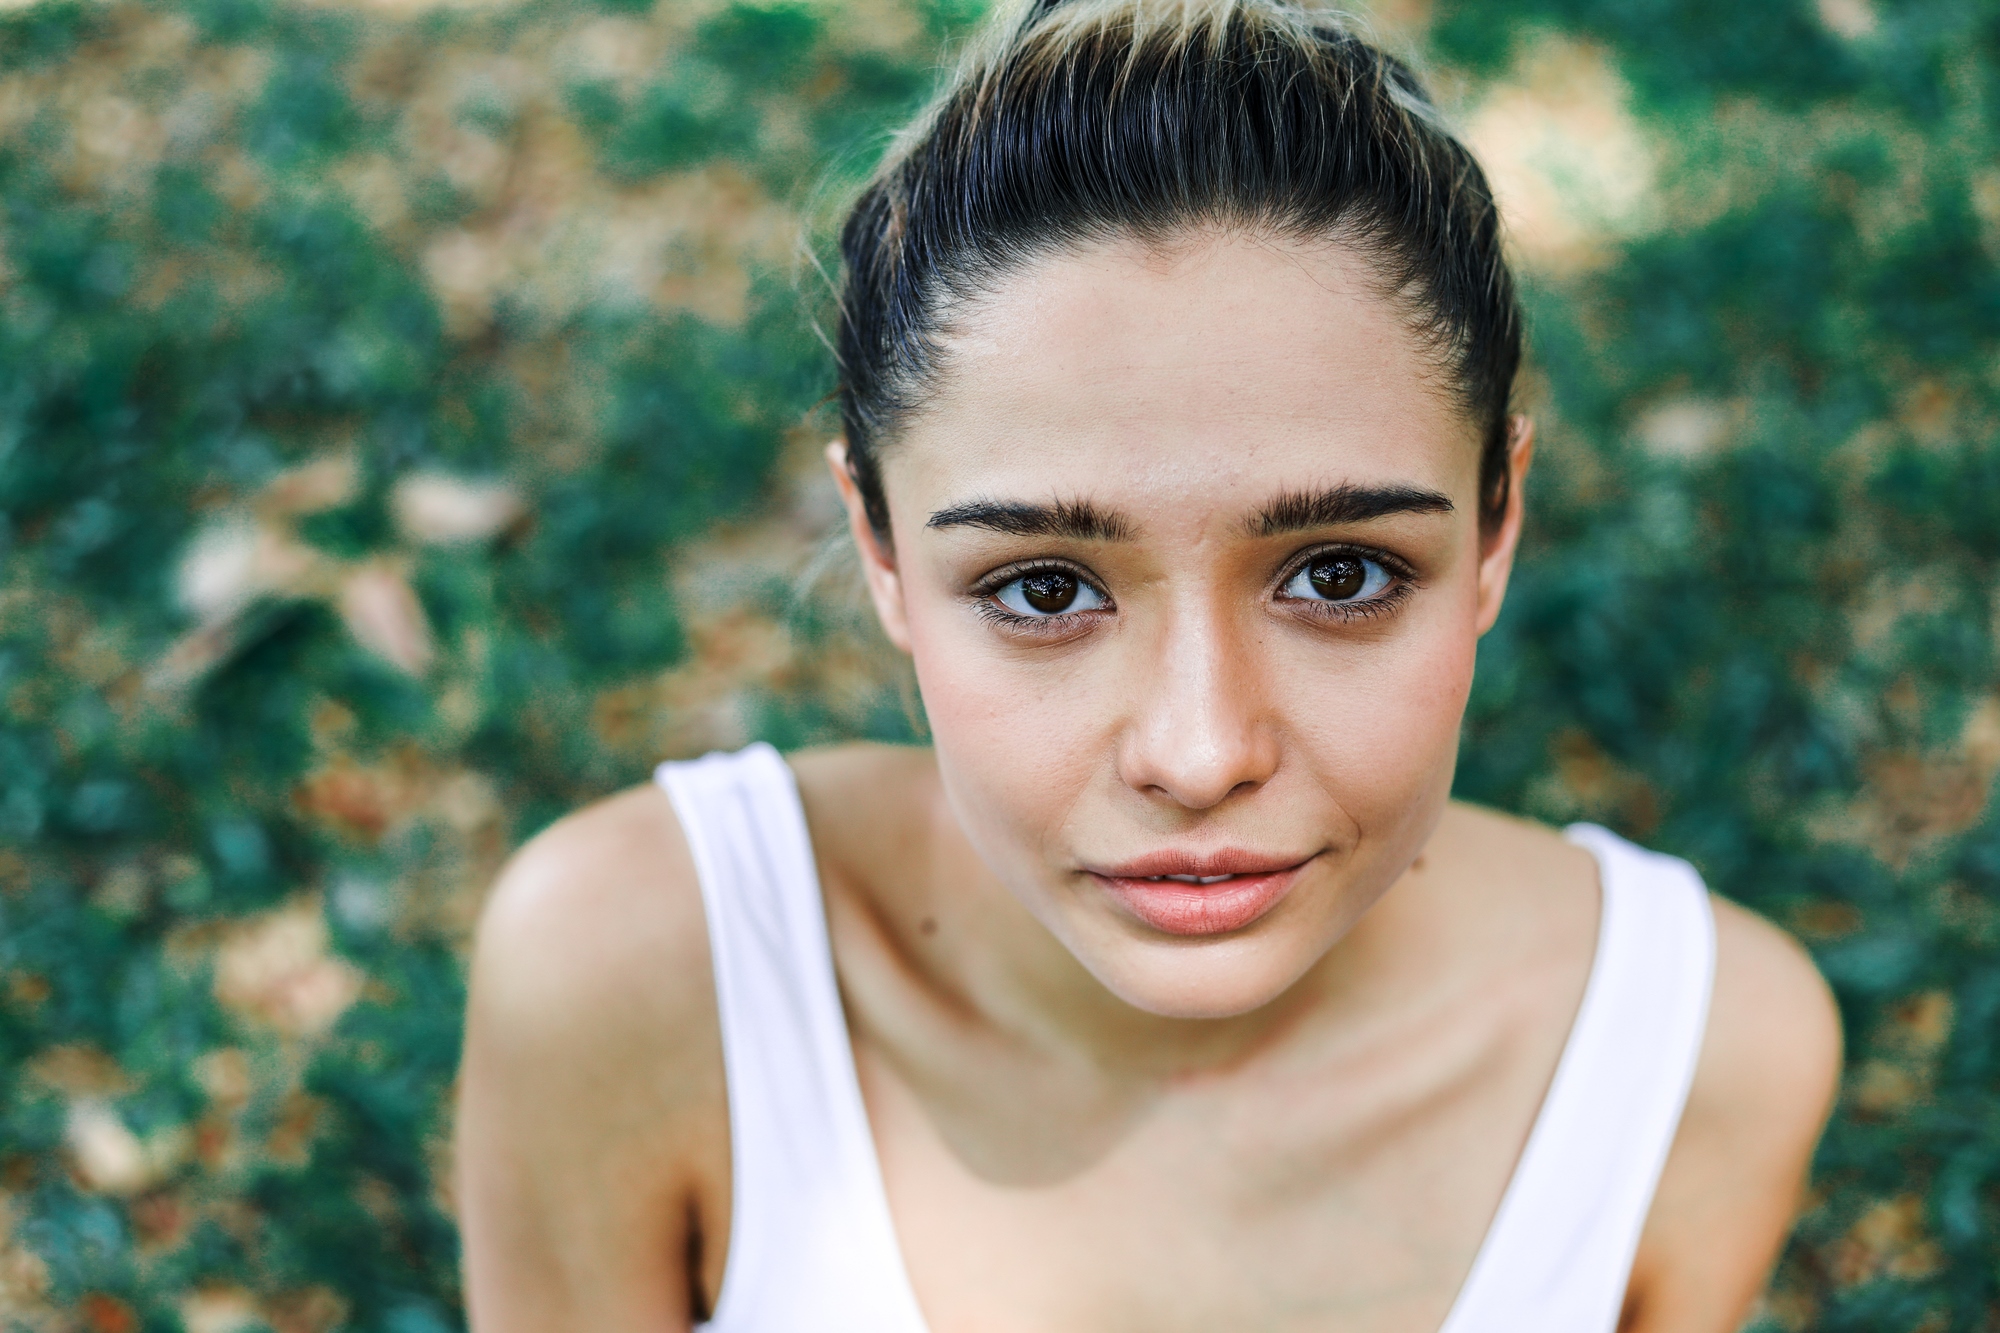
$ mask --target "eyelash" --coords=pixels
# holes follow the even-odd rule
[[[1077,566],[1065,562],[1044,560],[1008,565],[984,575],[969,591],[975,612],[990,623],[1018,634],[1046,638],[1061,637],[1073,633],[1080,618],[1115,610],[1115,603],[1107,589]],[[1275,584],[1281,588],[1314,560],[1341,553],[1374,561],[1394,578],[1394,584],[1382,594],[1365,602],[1332,602],[1290,598],[1282,599],[1299,607],[1298,614],[1350,624],[1386,615],[1400,607],[1416,589],[1416,574],[1404,561],[1382,550],[1346,544],[1334,544],[1309,549],[1288,562]],[[994,594],[1014,580],[1045,571],[1061,572],[1095,589],[1108,602],[1104,608],[1038,617],[1021,616],[996,602]]]
[[[1075,632],[1079,619],[1115,610],[1115,601],[1103,586],[1079,567],[1062,561],[1039,560],[1004,566],[982,577],[970,590],[975,612],[990,623],[1018,634],[1046,638],[1061,637]],[[998,591],[1015,580],[1040,572],[1060,572],[1093,589],[1106,600],[1106,607],[1079,612],[1066,612],[1040,617],[1022,616],[1005,608],[994,598]]]
[[[1407,563],[1385,551],[1348,544],[1329,544],[1303,552],[1286,565],[1277,581],[1280,589],[1306,567],[1327,556],[1348,555],[1375,562],[1394,579],[1394,584],[1379,595],[1365,602],[1310,601],[1300,598],[1282,599],[1298,606],[1301,614],[1350,624],[1388,614],[1401,606],[1416,589],[1416,573]]]

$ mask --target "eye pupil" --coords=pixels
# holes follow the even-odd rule
[[[1078,583],[1075,578],[1057,571],[1040,571],[1022,578],[1022,594],[1025,601],[1037,611],[1054,615],[1065,610],[1077,599]]]
[[[1341,556],[1316,562],[1309,567],[1308,576],[1316,592],[1331,600],[1348,600],[1358,595],[1366,584],[1366,571],[1362,562],[1352,557]]]

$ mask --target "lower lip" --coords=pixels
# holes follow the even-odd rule
[[[1186,937],[1219,935],[1243,929],[1271,911],[1293,886],[1303,869],[1303,864],[1279,871],[1235,877],[1212,885],[1093,875],[1131,914],[1148,926],[1163,933]]]

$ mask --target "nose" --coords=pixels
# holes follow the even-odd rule
[[[1194,810],[1210,809],[1237,793],[1255,790],[1271,777],[1280,759],[1278,740],[1263,702],[1266,692],[1253,633],[1231,623],[1227,614],[1187,612],[1175,616],[1155,643],[1134,646],[1144,666],[1133,673],[1133,705],[1117,751],[1119,775],[1135,791]]]

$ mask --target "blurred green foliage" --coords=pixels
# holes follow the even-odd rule
[[[937,50],[977,5],[525,3],[486,9],[355,10],[265,0],[42,1],[0,11],[0,1316],[25,1329],[429,1332],[462,1321],[442,1165],[465,945],[479,893],[507,847],[656,758],[762,734],[782,743],[909,732],[892,674],[843,637],[842,614],[788,591],[797,531],[826,526],[793,479],[829,374],[788,240],[866,166],[931,80]],[[1763,1318],[1771,1327],[1868,1330],[1990,1329],[2000,1320],[2000,14],[1977,0],[1457,0],[1384,12],[1474,119],[1509,89],[1532,98],[1563,69],[1609,70],[1617,96],[1578,112],[1542,99],[1585,136],[1580,152],[1644,150],[1641,202],[1579,242],[1540,250],[1521,213],[1541,427],[1532,527],[1508,609],[1483,649],[1461,771],[1461,792],[1549,819],[1595,818],[1695,861],[1719,889],[1801,932],[1839,990],[1853,1065],[1813,1202]],[[1606,115],[1638,137],[1587,142]]]
[[[1839,992],[1852,1068],[1841,1109],[1816,1162],[1816,1199],[1786,1262],[1772,1319],[1819,1329],[1985,1329],[2000,1318],[1995,1186],[2000,1166],[2000,957],[1995,954],[2000,875],[1995,635],[2000,622],[2000,304],[2000,12],[1979,3],[1819,7],[1858,32],[1844,39],[1806,7],[1529,3],[1455,8],[1433,34],[1445,57],[1476,67],[1504,48],[1510,25],[1547,23],[1615,50],[1643,121],[1676,147],[1664,185],[1670,200],[1733,182],[1697,206],[1699,225],[1670,222],[1624,245],[1600,272],[1530,286],[1534,339],[1558,450],[1535,480],[1536,526],[1506,614],[1483,651],[1459,788],[1465,795],[1546,815],[1599,817],[1696,862],[1716,888],[1800,931]],[[1716,439],[1691,452],[1646,444],[1694,410],[1714,413]]]

